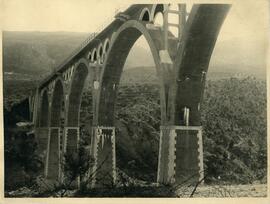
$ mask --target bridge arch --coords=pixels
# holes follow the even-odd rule
[[[85,86],[85,82],[88,75],[88,64],[86,60],[82,59],[77,62],[71,81],[71,83],[68,95],[69,99],[68,101],[67,114],[67,120],[66,125],[69,127],[78,127],[79,125],[81,101],[83,90]]]
[[[59,127],[63,124],[61,124],[62,121],[60,120],[64,117],[63,116],[65,105],[65,89],[63,79],[60,77],[58,77],[55,81],[55,85],[53,91],[51,107],[51,111],[50,124],[51,127]]]
[[[87,55],[87,59],[90,60],[91,60],[91,51],[89,51]]]
[[[104,45],[103,48],[104,46],[103,53],[105,53],[105,55],[108,51],[110,46],[110,42],[109,38],[106,38],[106,39],[103,44]]]
[[[39,119],[39,127],[48,127],[49,125],[49,102],[48,91],[49,90],[45,89],[43,91],[42,89],[41,96],[40,110]]]
[[[144,8],[141,13],[139,19],[139,20],[144,21],[150,21],[150,12],[148,8]]]
[[[161,47],[161,42],[155,43],[151,35],[142,23],[134,20],[130,20],[124,24],[120,27],[115,35],[114,39],[108,52],[101,75],[101,84],[99,96],[98,101],[98,113],[96,117],[95,122],[100,125],[113,126],[114,116],[114,106],[116,98],[116,94],[119,83],[125,62],[130,50],[140,36],[144,36],[149,45],[152,55],[154,59],[157,75],[159,79],[160,87],[161,101],[163,101],[164,96],[163,81],[161,77],[161,66],[158,51]],[[161,111],[162,115],[166,113]],[[129,36],[128,38],[125,36]]]

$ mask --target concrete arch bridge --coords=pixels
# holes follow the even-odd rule
[[[37,88],[35,94],[31,96],[32,105],[31,110],[32,119],[35,125],[35,133],[38,139],[40,151],[45,154],[46,162],[44,171],[47,178],[54,180],[61,180],[61,162],[66,151],[76,152],[78,148],[80,126],[79,121],[80,107],[83,89],[86,84],[86,78],[90,77],[92,95],[93,119],[93,135],[91,139],[91,154],[96,160],[92,172],[99,168],[95,173],[92,185],[97,185],[98,181],[115,182],[116,178],[115,138],[114,117],[114,106],[116,102],[117,91],[124,64],[131,48],[138,38],[143,35],[148,43],[152,53],[156,67],[160,90],[161,120],[159,154],[159,160],[157,172],[157,183],[179,183],[190,177],[196,182],[204,177],[203,166],[202,130],[200,115],[200,105],[202,101],[205,81],[211,55],[222,24],[230,7],[228,4],[194,4],[188,14],[185,4],[178,4],[174,9],[168,4],[138,4],[131,6],[124,11],[117,14],[112,22],[98,34],[91,35],[85,42],[48,77],[41,82]],[[163,14],[163,24],[159,26],[154,23],[157,14]],[[179,23],[172,23],[168,17],[171,14],[176,15]],[[172,26],[177,29],[176,35],[169,31]]]

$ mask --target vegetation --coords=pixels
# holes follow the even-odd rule
[[[91,135],[92,131],[91,127],[93,115],[92,110],[92,96],[89,89],[85,91],[82,98],[80,119],[82,143],[77,155],[66,155],[66,164],[63,168],[67,176],[67,182],[59,188],[66,189],[54,195],[62,196],[69,191],[72,181],[80,175],[82,182],[81,190],[74,196],[124,196],[164,196],[175,195],[172,191],[173,187],[157,187],[151,186],[156,179],[158,156],[160,117],[159,90],[155,73],[148,67],[136,67],[136,69],[127,69],[123,74],[118,92],[118,100],[115,108],[116,144],[116,155],[120,187],[116,189],[104,189],[104,192],[93,189],[87,194],[84,190],[88,188],[86,184],[91,178],[87,172],[92,163],[90,155],[88,155]],[[203,145],[204,151],[204,166],[207,176],[204,181],[208,184],[246,184],[255,182],[266,183],[267,162],[266,121],[266,81],[262,79],[257,79],[243,75],[234,78],[235,69],[228,71],[221,67],[222,72],[209,73],[202,106]],[[5,172],[5,190],[13,190],[23,186],[32,187],[44,166],[36,152],[37,145],[33,134],[27,134],[32,128],[16,128],[16,122],[25,121],[24,113],[17,114],[19,103],[25,99],[42,77],[71,53],[88,34],[71,34],[55,33],[51,35],[39,33],[20,33],[4,32],[3,36],[4,98],[4,112]],[[142,180],[146,181],[148,186],[136,184]],[[48,196],[52,195],[52,191],[48,191]],[[137,191],[136,195],[131,193]]]
[[[5,190],[12,190],[16,189],[20,187],[31,187],[35,182],[36,177],[40,174],[44,166],[43,165],[42,161],[37,152],[37,143],[34,134],[29,134],[27,129],[23,129],[19,130],[17,129],[12,131],[5,131],[5,141],[4,146],[5,146],[4,150],[5,158]]]
[[[266,134],[267,136],[266,127],[266,85],[265,81],[259,81],[254,78],[249,77],[241,80],[234,78],[214,82],[209,80],[206,87],[206,91],[204,95],[204,102],[202,106],[202,115],[204,146],[204,159],[205,167],[209,175],[206,181],[213,181],[220,180],[232,183],[247,183],[259,180],[266,182],[267,155]]]
[[[229,183],[250,183],[258,180],[262,182],[266,182],[267,155],[266,138],[266,86],[265,81],[255,79],[255,78],[248,77],[242,79],[232,78],[207,82],[202,107],[203,140],[204,144],[204,166],[207,173],[206,183],[213,183],[222,182]],[[130,176],[149,181],[155,181],[158,158],[159,130],[160,120],[160,111],[158,86],[154,84],[134,85],[123,83],[119,90],[115,116],[116,119],[115,124],[117,128],[116,146],[117,162],[118,167]],[[88,104],[90,95],[86,93],[83,97],[82,104]],[[82,116],[81,122],[85,121]]]
[[[38,32],[12,32],[4,31],[3,34],[3,62],[4,72],[10,72],[17,73],[34,75],[36,77],[44,77],[44,73],[45,74],[49,72],[71,54],[72,51],[76,49],[89,34],[87,33],[77,33],[55,32],[48,33]]]

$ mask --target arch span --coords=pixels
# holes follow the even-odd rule
[[[150,18],[153,23],[156,14],[160,12],[163,14],[164,9],[164,5],[162,4],[156,4],[152,6],[151,13],[151,18]]]
[[[80,113],[81,101],[83,90],[85,86],[85,82],[88,75],[88,65],[86,60],[80,60],[77,64],[75,68],[75,70],[72,77],[71,85],[68,96],[69,98],[68,102],[67,115],[67,121],[66,125],[69,127],[78,127],[79,125],[79,119]]]
[[[141,13],[139,19],[139,20],[146,21],[150,21],[150,12],[148,8],[144,8]]]
[[[160,89],[161,101],[164,101],[164,95],[162,74],[160,60],[158,50],[162,49],[162,41],[156,36],[161,34],[161,30],[157,30],[151,33],[145,28],[144,24],[134,20],[130,20],[121,26],[118,30],[108,52],[108,55],[104,65],[103,71],[101,75],[101,84],[100,93],[98,101],[98,112],[97,117],[95,121],[98,125],[109,126],[113,126],[114,116],[114,106],[116,98],[116,94],[119,83],[125,62],[130,50],[138,38],[142,35],[144,36],[149,45],[156,67],[157,76],[158,76],[160,84]],[[164,115],[164,109],[162,108],[161,114]],[[164,102],[160,104],[164,106]],[[125,36],[129,36],[128,38]]]
[[[114,126],[116,97],[119,84],[125,62],[131,49],[139,37],[143,35],[149,45],[156,67],[157,75],[159,79],[160,93],[161,115],[165,115],[165,110],[164,89],[163,85],[162,72],[159,55],[159,50],[163,47],[162,41],[159,35],[161,35],[161,30],[154,30],[153,32],[149,32],[143,23],[135,20],[128,21],[119,28],[114,37],[108,52],[101,75],[99,94],[97,104],[97,112],[94,120],[94,124],[97,128],[96,131],[96,135],[94,143],[93,154],[96,158],[95,167],[101,166],[105,159],[107,160],[99,171],[97,176],[98,180],[104,176],[101,175],[107,175],[112,178],[103,178],[103,180],[109,181],[113,178],[116,179],[115,167],[116,169],[115,158],[115,131]]]

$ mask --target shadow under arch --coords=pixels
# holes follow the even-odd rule
[[[231,6],[230,4],[195,4],[192,8],[184,29],[181,41],[183,42],[182,45],[176,54],[177,58],[176,59],[175,66],[177,78],[177,82],[175,102],[175,124],[179,125],[183,125],[183,109],[187,106],[190,112],[189,119],[189,125],[193,126],[197,126],[201,125],[200,104],[202,102],[206,76],[211,56],[223,22]]]
[[[134,20],[130,20],[123,24],[118,30],[114,36],[105,61],[102,70],[98,97],[97,102],[97,111],[94,120],[94,126],[97,126],[97,130],[94,144],[96,145],[93,149],[93,153],[96,157],[96,168],[102,165],[97,175],[97,180],[105,180],[105,183],[111,181],[111,178],[116,179],[116,175],[115,170],[116,166],[115,145],[115,126],[114,122],[115,118],[115,110],[118,86],[119,86],[120,80],[125,62],[131,49],[140,36],[144,36],[144,37],[148,44],[153,58],[154,59],[159,86],[160,94],[161,115],[165,115],[165,104],[164,89],[162,77],[162,72],[158,50],[162,49],[162,41],[160,40],[161,30],[156,30],[151,34],[147,29],[144,23]]]

